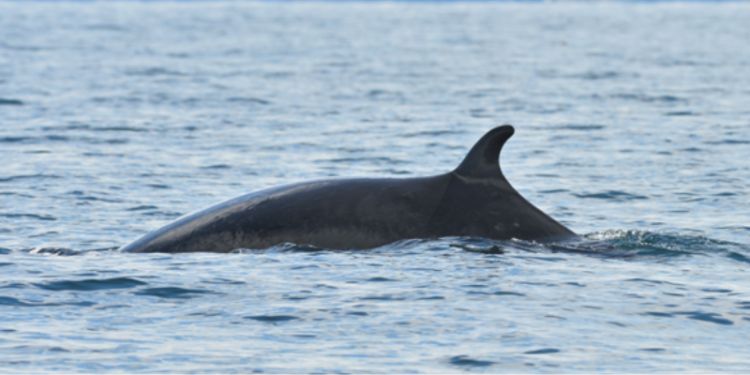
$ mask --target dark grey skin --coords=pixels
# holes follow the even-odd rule
[[[265,248],[282,243],[296,243],[331,249],[368,249],[404,239],[467,236],[495,239],[554,240],[576,235],[524,199],[509,183],[500,171],[499,156],[503,145],[514,133],[513,126],[505,125],[491,130],[480,139],[454,171],[437,176],[405,179],[389,178],[375,179],[365,178],[315,181],[276,187],[247,194],[183,217],[164,227],[150,233],[121,249],[130,252],[227,252],[241,248],[252,249]]]

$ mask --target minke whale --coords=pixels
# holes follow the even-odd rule
[[[525,200],[508,182],[501,171],[499,159],[503,145],[514,133],[513,126],[505,125],[492,129],[477,142],[454,171],[434,176],[411,178],[361,178],[312,181],[274,187],[240,196],[185,216],[121,248],[125,252],[229,252],[236,249],[260,249],[284,243],[292,243],[330,249],[368,249],[405,239],[465,236],[502,240],[515,239],[541,241],[562,239],[576,234]]]

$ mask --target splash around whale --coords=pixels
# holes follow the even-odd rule
[[[435,176],[412,178],[366,178],[323,180],[290,184],[249,193],[185,216],[121,248],[129,252],[227,252],[237,249],[256,249],[269,247],[282,243],[293,243],[331,249],[367,249],[405,239],[468,236],[495,239],[551,240],[575,236],[573,232],[547,215],[523,198],[507,181],[500,168],[499,158],[503,145],[515,132],[511,125],[503,125],[488,132],[476,143],[459,166],[451,172]]]

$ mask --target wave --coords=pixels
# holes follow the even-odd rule
[[[449,237],[434,239],[409,239],[399,241],[368,250],[346,250],[321,248],[310,245],[290,243],[284,243],[263,249],[236,249],[230,253],[249,255],[261,253],[296,253],[315,252],[360,253],[364,252],[387,253],[401,252],[405,255],[426,251],[462,251],[475,253],[501,255],[521,252],[542,253],[563,253],[588,255],[597,257],[616,258],[629,260],[646,259],[672,259],[677,257],[700,256],[722,256],[737,262],[750,263],[750,245],[715,239],[707,237],[674,233],[661,233],[648,231],[615,229],[590,233],[571,239],[547,243],[519,240],[494,240],[477,237]],[[118,247],[111,247],[83,250],[60,247],[36,247],[36,248],[16,250],[32,254],[64,256],[76,256],[96,252],[119,252]],[[0,256],[14,253],[13,249],[0,248]],[[137,254],[131,256],[143,256]]]
[[[147,284],[147,283],[134,278],[122,277],[114,277],[116,278],[96,279],[70,280],[60,280],[33,284],[38,288],[47,290],[56,291],[68,290],[73,291],[89,291],[113,289],[124,289],[131,288]]]
[[[703,236],[698,236],[675,233],[660,233],[636,230],[609,230],[587,234],[571,241],[561,242],[548,245],[550,249],[557,251],[583,253],[612,257],[627,258],[668,258],[695,255],[721,255],[736,261],[750,263],[750,246],[732,242],[713,239]]]
[[[436,251],[457,250],[475,253],[499,255],[512,254],[520,252],[581,254],[590,256],[631,260],[673,259],[679,257],[719,255],[738,262],[750,263],[750,245],[742,244],[699,236],[676,233],[661,233],[638,230],[625,230],[617,229],[590,233],[571,239],[547,243],[519,240],[502,241],[476,237],[449,237],[437,239],[408,239],[389,244],[370,250],[347,250],[356,253],[364,251],[411,254],[421,251]],[[239,249],[236,253],[279,252],[339,252],[343,251],[318,248],[313,246],[285,243],[266,249]]]

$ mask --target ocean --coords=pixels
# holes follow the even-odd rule
[[[514,372],[750,372],[750,49],[750,4],[739,2],[540,2],[77,2],[18,2],[0,2],[0,371],[7,373],[68,372],[289,372],[293,373]],[[428,176],[453,170],[480,135],[505,122],[517,130],[502,152],[503,174],[527,199],[581,236],[573,241],[549,244],[470,238],[409,239],[370,250],[328,250],[293,244],[221,254],[129,254],[117,248],[187,213],[248,192],[280,184],[324,178]]]

